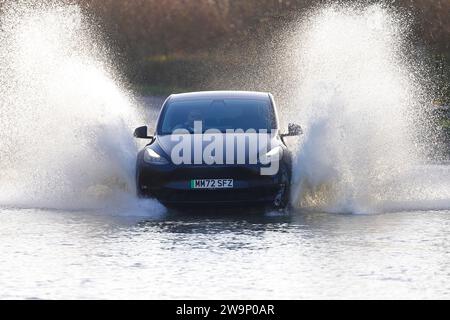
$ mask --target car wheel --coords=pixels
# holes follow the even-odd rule
[[[290,198],[290,174],[288,169],[285,165],[280,168],[281,172],[281,181],[284,182],[284,186],[282,190],[280,190],[280,191],[274,202],[275,209],[276,208],[282,210],[288,207]]]

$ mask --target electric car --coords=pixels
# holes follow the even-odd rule
[[[148,126],[138,127],[133,134],[136,138],[149,139],[149,143],[138,153],[136,167],[136,184],[138,196],[155,198],[165,205],[170,207],[197,206],[261,206],[273,208],[285,208],[289,202],[291,174],[291,155],[285,143],[285,137],[301,135],[302,130],[299,125],[289,124],[287,133],[280,132],[277,111],[273,96],[269,93],[240,91],[211,91],[174,94],[168,97],[163,104],[159,114],[154,135],[148,135]]]

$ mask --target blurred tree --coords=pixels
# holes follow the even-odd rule
[[[245,40],[250,42],[256,34],[270,33],[275,28],[288,21],[292,15],[312,5],[316,5],[320,2],[332,2],[334,1],[308,0],[78,0],[82,5],[87,7],[101,20],[109,34],[118,40],[128,54],[135,58],[158,54],[187,53],[193,53],[210,49],[222,44],[235,43]],[[415,14],[417,22],[417,31],[421,38],[429,44],[442,50],[450,50],[450,0],[394,0],[394,5],[411,9]]]
[[[70,0],[79,2],[91,14],[98,20],[105,30],[105,34],[118,45],[126,60],[132,80],[179,85],[193,82],[193,78],[203,78],[204,71],[229,72],[252,64],[256,65],[265,59],[264,55],[274,44],[270,41],[277,41],[275,35],[292,20],[312,6],[337,2],[333,0]],[[406,9],[414,15],[415,40],[435,52],[436,56],[444,56],[443,61],[449,61],[450,43],[450,0],[391,0],[388,5]],[[339,2],[359,3],[358,0],[340,0]],[[379,0],[367,0],[366,2],[379,3]],[[209,64],[215,64],[213,68]],[[189,74],[185,75],[187,69]]]

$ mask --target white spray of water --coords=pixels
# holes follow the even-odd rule
[[[306,134],[299,148],[294,173],[294,205],[308,209],[338,212],[378,212],[382,211],[450,208],[449,166],[422,166],[413,133],[426,93],[415,80],[401,53],[405,30],[399,17],[377,5],[362,9],[334,7],[320,10],[306,18],[293,42],[296,46],[292,50],[298,75],[294,110],[284,110],[284,118],[295,119],[304,125]],[[109,64],[107,51],[77,6],[56,4],[34,4],[21,0],[4,5],[0,21],[0,182],[0,204],[21,207],[81,208],[116,207],[120,205],[136,206],[134,195],[134,164],[137,147],[131,136],[132,128],[143,122],[136,113],[133,100],[121,87]],[[149,202],[151,209],[160,211],[161,207]]]
[[[108,62],[107,49],[91,30],[89,22],[78,6],[52,3],[38,4],[27,1],[5,3],[1,17],[0,42],[0,182],[0,206],[67,208],[77,209],[136,205],[134,185],[134,170],[137,147],[132,136],[132,127],[143,122],[136,113],[131,96],[122,89]]]
[[[450,209],[450,171],[448,166],[425,166],[416,142],[417,131],[423,127],[416,122],[426,122],[421,113],[427,99],[426,92],[416,79],[402,52],[406,40],[407,24],[401,17],[378,5],[362,8],[333,7],[318,10],[304,19],[294,38],[292,50],[298,76],[296,80],[295,110],[285,110],[285,118],[294,119],[305,126],[305,136],[299,147],[294,172],[293,205],[306,209],[339,212],[365,213],[395,210]]]

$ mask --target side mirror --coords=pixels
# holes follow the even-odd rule
[[[148,136],[147,132],[148,130],[147,126],[143,126],[136,128],[134,132],[134,137],[144,139],[153,139],[153,137],[152,136]]]
[[[303,131],[301,126],[297,124],[291,123],[288,126],[288,132],[287,134],[283,134],[281,135],[282,137],[291,136],[297,136],[303,134]]]

